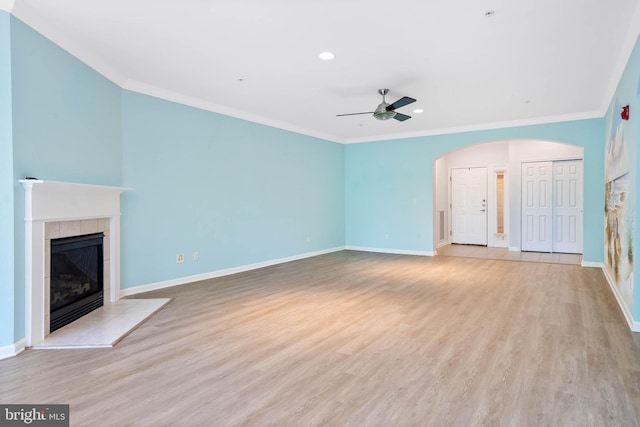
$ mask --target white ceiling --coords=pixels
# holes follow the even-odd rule
[[[243,118],[340,142],[355,142],[603,116],[640,29],[639,0],[460,0],[456,1],[384,0],[93,0],[0,0],[1,6],[124,88]],[[378,88],[390,88],[389,103],[403,96],[415,97],[418,101],[399,110],[414,117],[407,121],[378,121],[369,116],[335,117],[341,113],[373,111],[379,102]],[[316,56],[327,49],[337,55],[333,61],[322,61]],[[424,108],[423,114],[411,113],[414,108]],[[487,10],[495,10],[493,17],[484,17]]]

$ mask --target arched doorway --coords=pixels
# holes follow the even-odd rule
[[[486,248],[501,248],[505,251],[517,253],[523,251],[523,231],[527,232],[523,223],[523,187],[522,173],[524,165],[541,164],[546,161],[553,171],[554,161],[559,166],[571,161],[582,161],[584,157],[584,148],[577,146],[554,141],[517,139],[512,140],[487,141],[448,152],[434,161],[434,247],[439,253],[444,252],[442,248],[455,242],[456,226],[463,223],[454,211],[456,203],[460,203],[464,198],[454,192],[456,172],[473,171],[482,170],[486,175],[486,195],[473,194],[479,204],[478,208],[486,208]],[[549,191],[553,191],[553,186],[559,182],[553,181],[545,188]],[[517,254],[510,254],[503,257],[515,258]],[[543,257],[549,261],[559,257]],[[527,256],[533,260],[538,257],[531,255]],[[571,264],[577,259],[573,256]],[[574,252],[583,252],[581,248]],[[549,219],[550,226],[553,220]]]

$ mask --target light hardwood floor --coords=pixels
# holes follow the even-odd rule
[[[459,244],[448,244],[437,249],[438,255],[473,258],[491,259],[516,261],[550,263],[569,264],[580,265],[582,260],[582,255],[578,254],[552,253],[510,251],[506,248]]]
[[[73,426],[477,426],[640,426],[640,338],[630,332],[600,270],[569,265],[445,257],[421,257],[343,251],[253,271],[148,293],[137,297],[171,297],[175,299],[112,349],[64,350],[28,350],[14,358],[0,361],[0,403],[70,403]]]

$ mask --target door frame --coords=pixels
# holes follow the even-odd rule
[[[453,217],[453,210],[452,206],[453,202],[453,194],[452,175],[454,169],[486,169],[487,176],[486,177],[486,188],[487,192],[486,199],[486,222],[485,229],[486,237],[485,235],[486,246],[489,246],[489,216],[492,209],[489,194],[489,171],[491,167],[488,165],[483,165],[479,166],[468,166],[448,167],[448,190],[449,222],[450,226],[449,231],[449,242],[452,243],[454,222]],[[484,244],[479,246],[485,246]]]
[[[447,167],[447,192],[448,198],[447,202],[448,208],[448,242],[451,244],[453,228],[453,213],[452,209],[453,195],[453,191],[451,178],[453,169],[487,168],[487,247],[509,247],[510,225],[510,189],[509,164],[487,164],[482,165]],[[496,230],[497,224],[497,213],[496,176],[498,172],[502,172],[504,176],[504,232],[501,239],[494,230]]]
[[[581,250],[580,254],[584,254],[584,179],[585,175],[584,164],[584,157],[558,157],[556,158],[544,158],[524,161],[520,163],[520,187],[519,191],[520,201],[520,216],[519,220],[520,224],[520,240],[519,251],[523,251],[522,247],[523,245],[524,221],[524,211],[522,208],[524,192],[522,188],[522,174],[523,166],[528,163],[550,162],[552,164],[551,193],[552,204],[551,223],[552,230],[551,231],[551,251],[547,253],[553,253],[553,239],[555,235],[553,231],[553,201],[555,200],[553,191],[554,179],[553,162],[574,161],[582,161],[582,167],[580,188],[582,193],[581,197],[582,201],[581,214],[582,218],[581,222],[583,227],[579,229],[582,234],[581,239]]]

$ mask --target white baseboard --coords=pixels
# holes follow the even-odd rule
[[[513,247],[509,246],[508,249],[508,251],[515,252],[520,252],[520,248],[518,247]]]
[[[24,338],[17,342],[18,343],[11,344],[7,346],[0,347],[0,360],[18,355],[20,353],[25,350],[26,346],[26,338]]]
[[[195,282],[224,276],[252,270],[288,262],[316,256],[339,251],[344,250],[346,247],[337,247],[313,252],[305,253],[289,257],[272,260],[215,271],[184,277],[128,288],[120,289],[120,297],[128,296],[151,291]]]
[[[619,290],[610,274],[606,268],[603,263],[600,263],[602,270],[607,281],[613,293],[624,316],[632,332],[640,332],[640,322],[634,320],[633,316],[626,304],[624,302]]]
[[[605,268],[605,267],[603,263],[601,262],[594,262],[581,260],[581,266],[584,267],[595,268],[599,268],[603,269],[604,272]]]
[[[443,241],[441,242],[436,245],[436,249],[437,249],[450,244],[450,242],[448,241]]]
[[[360,251],[381,253],[396,254],[405,255],[428,256],[435,256],[437,251],[424,251],[402,250],[382,248],[363,247],[355,246],[346,246],[345,249],[349,250]]]

